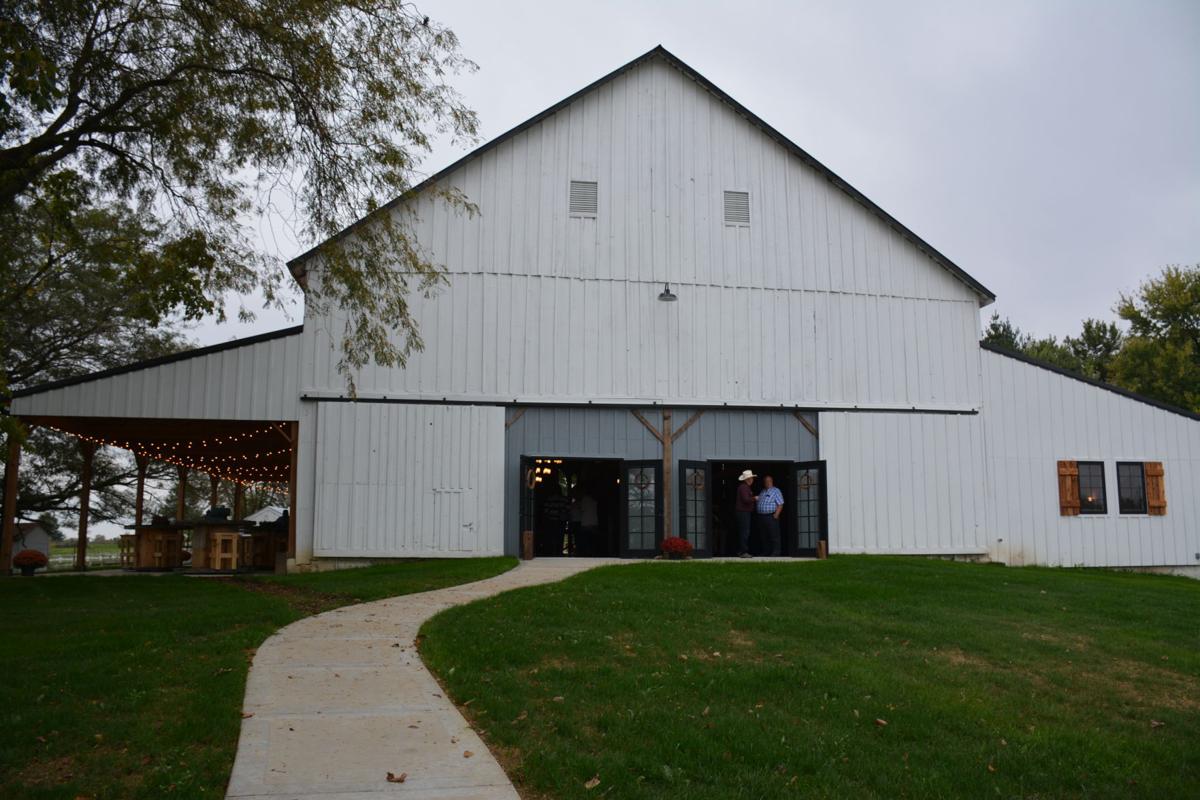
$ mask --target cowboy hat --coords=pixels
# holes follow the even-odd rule
[[[750,470],[748,469],[742,472],[738,479],[739,482],[750,478],[754,478],[759,477]]]

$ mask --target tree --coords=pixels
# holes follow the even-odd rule
[[[161,227],[151,218],[117,202],[98,203],[82,177],[65,171],[53,175],[16,201],[0,222],[0,309],[0,404],[7,406],[11,390],[176,352],[188,342],[173,326],[160,322],[164,305],[175,304],[167,295],[178,287],[175,277],[189,255],[164,239]],[[76,439],[39,427],[25,440],[17,507],[18,517],[32,521],[45,511],[65,517],[78,511],[81,457]],[[92,516],[100,521],[126,518],[131,511],[136,473],[133,461],[126,452],[100,447],[94,461]],[[10,417],[4,417],[0,433],[25,437]],[[153,465],[151,478],[165,474],[164,465]]]
[[[1120,352],[1111,365],[1115,382],[1123,387],[1193,411],[1200,411],[1200,264],[1187,267],[1167,266],[1158,277],[1145,281],[1133,296],[1122,295],[1116,309],[1119,316],[1130,324],[1129,333]]]
[[[132,0],[10,0],[0,13],[0,217],[12,214],[22,200],[63,169],[75,170],[96,187],[160,217],[162,242],[187,251],[190,258],[170,264],[183,272],[152,281],[171,288],[158,310],[170,307],[189,318],[221,312],[224,295],[260,289],[273,300],[284,274],[277,259],[253,248],[244,223],[247,213],[272,213],[279,193],[291,200],[304,218],[299,232],[312,241],[322,241],[367,214],[356,234],[321,246],[319,273],[309,280],[307,301],[311,308],[334,302],[347,311],[339,364],[347,376],[373,358],[379,365],[401,365],[421,341],[408,308],[409,288],[429,289],[442,275],[410,234],[409,217],[385,211],[384,205],[414,185],[419,159],[435,134],[473,141],[478,122],[446,79],[475,66],[459,54],[457,37],[402,0],[294,0],[272,3],[231,0],[167,3]],[[461,193],[435,186],[430,191],[465,212],[474,208]]]
[[[1090,319],[1085,319],[1082,324],[1082,330],[1079,337],[1066,337],[1064,344],[1080,365],[1080,371],[1086,376],[1099,381],[1109,382],[1112,363],[1123,346],[1124,335],[1116,323]]]
[[[988,325],[985,329],[982,341],[1010,352],[1026,355],[1069,371],[1082,373],[1082,363],[1066,342],[1060,344],[1054,335],[1038,339],[1024,332],[1007,318],[1001,318],[998,312],[993,312]]]
[[[65,536],[60,527],[58,520],[54,515],[47,512],[40,515],[37,520],[38,524],[45,530],[51,541],[58,542],[64,541]]]

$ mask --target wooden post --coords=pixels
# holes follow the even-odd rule
[[[3,504],[3,515],[2,536],[0,536],[0,575],[11,575],[18,489],[18,475],[21,447],[21,443],[16,433],[10,433],[8,439]]]
[[[80,507],[75,562],[75,569],[81,571],[86,570],[87,536],[90,508],[90,496],[92,485],[93,461],[96,448],[96,444],[90,441],[80,440],[80,448],[83,459],[81,474]]]
[[[135,502],[135,528],[143,525],[144,521],[144,499],[145,479],[148,466],[148,458],[138,453],[135,457],[135,462],[137,466],[137,478]]]
[[[663,495],[663,528],[664,538],[673,536],[673,459],[672,410],[664,409],[662,413],[662,428],[661,432],[663,469],[662,489]]]
[[[242,519],[244,515],[244,485],[239,482],[235,482],[233,492],[233,517],[236,521]]]
[[[290,422],[291,450],[290,454],[289,487],[288,491],[289,499],[288,547],[287,554],[288,558],[295,558],[296,554],[297,496],[298,432],[298,422]]]
[[[176,515],[176,522],[180,522],[184,519],[186,512],[186,497],[188,473],[188,468],[183,466],[178,466],[177,471],[178,479]]]
[[[219,475],[213,474],[209,474],[210,484],[210,508],[215,508],[219,502],[219,489],[220,479]]]

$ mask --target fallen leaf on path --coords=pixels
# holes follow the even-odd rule
[[[246,719],[250,718],[254,716],[253,712],[243,712],[242,715],[242,719]]]
[[[474,754],[473,752],[469,750],[465,750],[463,753],[463,757],[466,758],[471,758]]]
[[[402,772],[397,775],[389,771],[386,777],[387,782],[394,783],[404,783],[407,778],[407,772]]]
[[[597,774],[590,779],[584,783],[584,788],[588,790],[594,789],[600,784],[600,780]]]

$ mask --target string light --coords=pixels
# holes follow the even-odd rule
[[[232,453],[221,456],[211,456],[207,454],[179,452],[244,441],[267,433],[280,432],[279,427],[271,426],[226,436],[211,437],[197,441],[162,443],[133,442],[126,440],[108,439],[67,430],[48,424],[42,426],[63,434],[71,435],[95,445],[119,447],[156,461],[203,472],[244,486],[261,487],[276,491],[275,487],[286,487],[291,464],[262,463],[272,457],[292,453],[291,447],[253,453]]]

